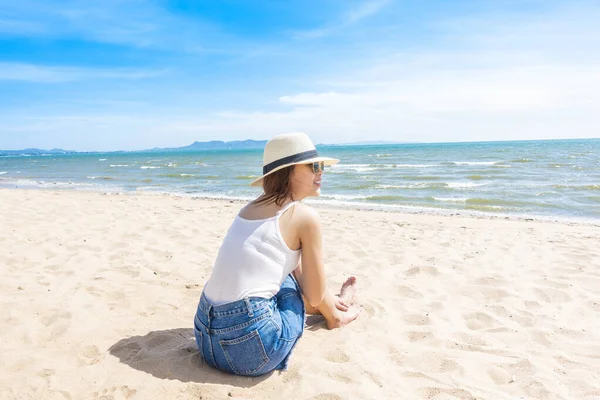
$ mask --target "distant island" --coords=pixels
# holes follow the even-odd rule
[[[195,142],[190,145],[176,148],[154,148],[148,151],[185,151],[223,149],[263,149],[268,141],[264,140],[259,141],[247,139],[249,140],[237,141],[230,141],[228,142],[215,140],[206,142]]]
[[[77,151],[60,149],[52,149],[48,150],[33,148],[26,148],[28,149],[16,150],[0,150],[0,156],[17,155],[35,155],[54,154],[52,155],[59,154],[72,154],[77,153]]]
[[[196,141],[188,146],[169,148],[155,148],[143,150],[123,151],[93,151],[81,152],[72,150],[56,149],[47,150],[35,148],[30,148],[19,150],[0,150],[0,156],[16,156],[23,155],[30,156],[71,154],[92,153],[100,153],[104,154],[113,153],[131,153],[154,152],[180,152],[206,150],[227,150],[256,149],[263,149],[268,140],[249,140],[229,141],[215,141],[217,140],[202,142]],[[317,146],[344,146],[402,144],[406,142],[374,141],[359,142],[336,144],[320,144]]]
[[[155,148],[143,150],[123,151],[93,151],[81,152],[72,150],[56,149],[47,150],[34,148],[30,148],[19,150],[0,150],[0,156],[30,155],[34,156],[45,155],[74,154],[85,153],[126,153],[149,152],[179,152],[203,150],[216,150],[229,149],[233,150],[240,149],[263,149],[267,141],[265,140],[260,141],[250,140],[244,140],[240,141],[219,141],[195,142],[187,146],[172,148]]]

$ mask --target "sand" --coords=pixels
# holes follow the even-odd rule
[[[199,357],[193,340],[192,321],[197,302],[220,243],[240,204],[160,195],[114,195],[69,191],[0,190],[0,315],[2,331],[0,345],[0,399],[331,399],[600,399],[600,225],[393,213],[329,209],[319,209],[324,225],[326,270],[331,286],[337,288],[349,274],[357,275],[363,312],[355,323],[341,330],[327,331],[320,317],[308,317],[306,331],[295,351],[288,371],[257,378],[234,377],[209,368]]]

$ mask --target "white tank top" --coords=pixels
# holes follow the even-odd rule
[[[273,217],[259,220],[247,220],[237,215],[226,235],[216,258],[210,278],[204,288],[204,293],[208,300],[215,305],[225,304],[249,297],[271,298],[278,292],[284,280],[297,266],[300,255],[300,250],[293,251],[289,248],[282,237],[279,226],[280,216],[296,202],[292,202],[287,205]]]

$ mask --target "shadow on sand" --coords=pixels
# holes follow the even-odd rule
[[[241,377],[225,373],[208,366],[200,356],[196,346],[193,329],[183,328],[166,330],[152,331],[143,336],[133,336],[121,340],[109,348],[110,354],[120,359],[124,363],[135,369],[145,372],[161,379],[179,380],[183,382],[210,383],[225,384],[243,388],[248,388],[258,384],[271,376],[273,372],[267,374],[260,377]]]

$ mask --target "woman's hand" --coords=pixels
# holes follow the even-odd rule
[[[334,298],[334,303],[337,309],[344,312],[348,311],[350,305],[349,305],[341,299],[340,299],[339,295],[335,295]]]

